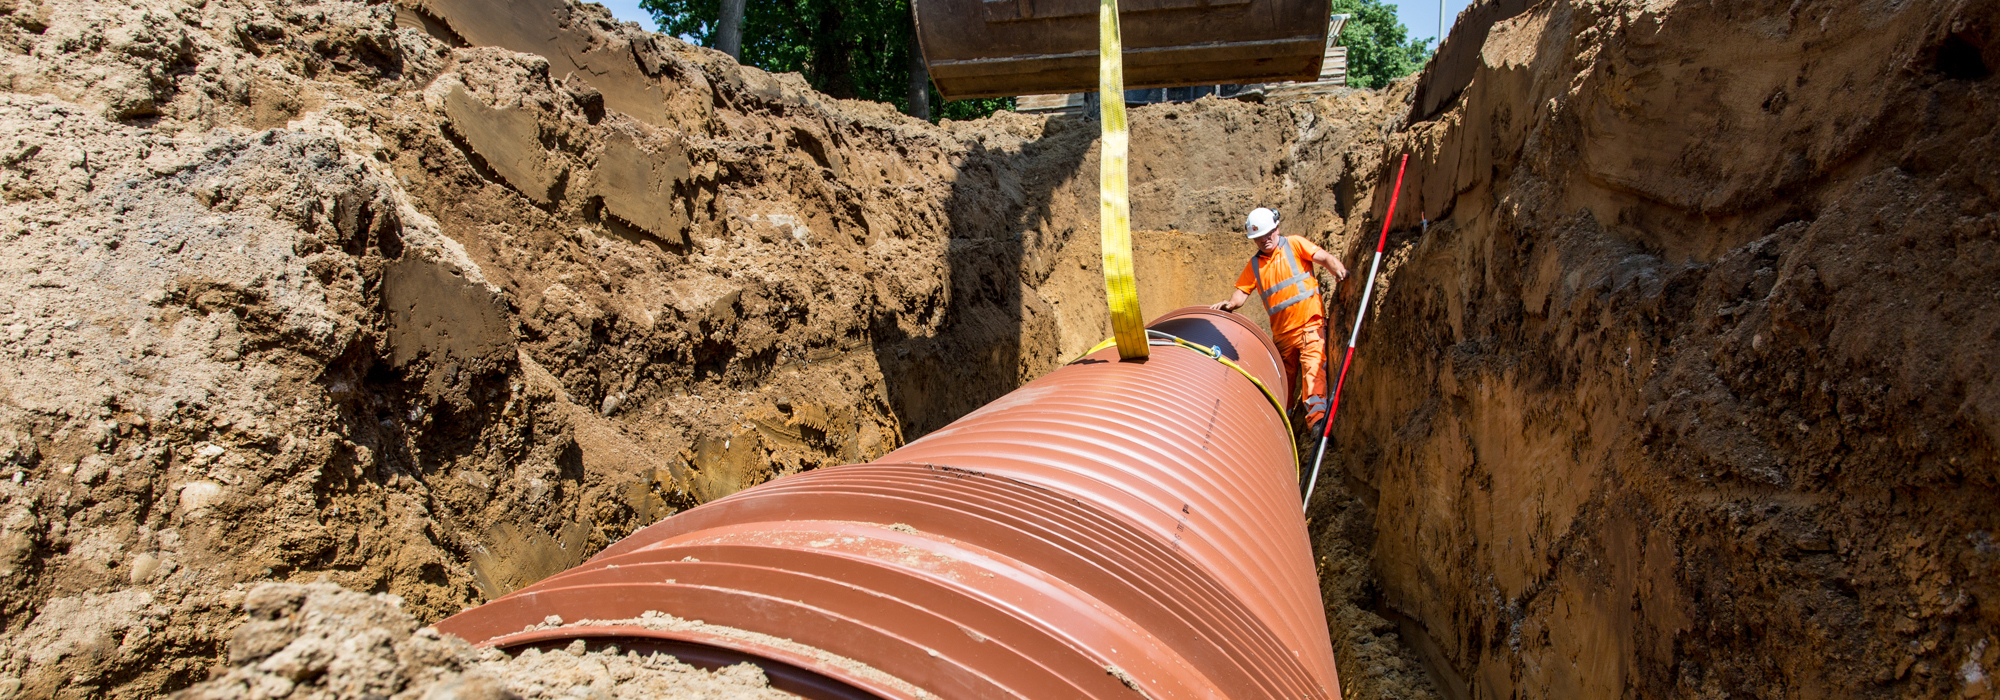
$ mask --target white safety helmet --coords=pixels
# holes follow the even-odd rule
[[[1247,238],[1256,239],[1268,234],[1277,228],[1279,223],[1277,214],[1270,209],[1261,207],[1252,211],[1247,218],[1246,225]]]

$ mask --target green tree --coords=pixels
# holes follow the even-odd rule
[[[800,72],[814,88],[835,98],[885,101],[907,112],[912,25],[908,0],[759,0],[747,3],[742,32],[742,63],[772,72]],[[642,0],[641,6],[655,16],[662,33],[688,39],[713,48],[720,10],[720,0]],[[975,119],[1012,106],[1011,98],[942,102],[933,85],[930,89],[931,118]]]
[[[1428,40],[1410,38],[1406,27],[1398,19],[1395,7],[1378,0],[1332,0],[1332,13],[1350,15],[1340,35],[1340,44],[1348,48],[1347,71],[1349,85],[1371,88],[1381,88],[1393,80],[1413,73],[1427,62],[1432,52]]]

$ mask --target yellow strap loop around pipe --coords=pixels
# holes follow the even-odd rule
[[[1166,340],[1149,340],[1149,345],[1175,345],[1193,350],[1205,356],[1209,357],[1234,370],[1249,381],[1260,391],[1277,413],[1286,429],[1294,454],[1295,472],[1302,475],[1302,468],[1296,436],[1285,408],[1274,392],[1242,366],[1212,349],[1203,347],[1180,338],[1161,334]],[[1098,351],[1113,346],[1116,342],[1116,338],[1109,338],[1099,343],[1065,364],[1073,364]]]
[[[1140,360],[1149,357],[1148,345],[1137,293],[1131,249],[1127,162],[1129,135],[1123,98],[1122,49],[1117,0],[1100,0],[1100,98],[1101,148],[1100,164],[1101,238],[1102,259],[1112,330],[1122,360]]]

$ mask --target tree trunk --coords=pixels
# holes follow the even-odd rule
[[[715,48],[729,55],[740,62],[742,58],[742,29],[746,4],[746,0],[721,0],[721,15],[717,26]]]
[[[859,97],[852,57],[856,49],[855,40],[845,31],[845,3],[821,2],[810,39],[811,57],[804,69],[805,76],[813,87],[831,97],[842,99],[854,99]]]
[[[929,95],[929,81],[927,68],[918,38],[915,20],[915,3],[911,2],[911,27],[908,51],[908,65],[909,75],[906,113],[916,118],[928,120],[930,116]]]

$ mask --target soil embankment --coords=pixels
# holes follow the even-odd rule
[[[1413,153],[1412,180],[1391,246],[1394,265],[1338,435],[1341,468],[1373,508],[1372,554],[1386,603],[1420,622],[1476,697],[1990,697],[2000,644],[2000,557],[1996,557],[2000,346],[1999,110],[2000,12],[1992,3],[1492,3],[1470,11],[1419,85],[1409,121],[1388,147]]]

